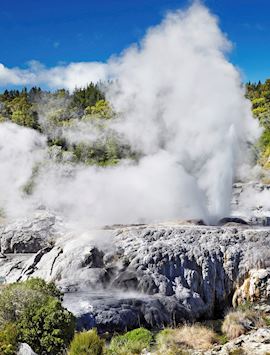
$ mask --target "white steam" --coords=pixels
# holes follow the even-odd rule
[[[110,128],[122,135],[134,149],[140,151],[143,157],[138,163],[126,162],[111,168],[79,167],[70,167],[50,162],[42,166],[30,205],[41,204],[62,214],[70,220],[89,225],[160,220],[171,218],[202,218],[209,222],[230,214],[231,187],[237,169],[247,152],[246,142],[255,140],[258,131],[256,121],[252,118],[249,103],[244,97],[244,92],[238,71],[226,60],[226,54],[230,47],[230,43],[220,30],[215,17],[202,5],[195,4],[186,11],[171,12],[160,25],[149,30],[139,46],[133,46],[117,58],[111,59],[106,66],[107,77],[115,79],[115,83],[106,95],[120,117],[113,121]],[[16,206],[20,195],[18,187],[22,178],[28,176],[40,146],[33,148],[33,138],[27,129],[17,128],[21,137],[16,144],[27,147],[20,154],[23,161],[17,164],[17,159],[7,159],[5,168],[7,172],[1,178],[1,193],[7,201],[7,191],[12,192],[8,199],[9,207],[13,202]],[[15,138],[11,128],[9,133],[5,125],[0,125],[1,136],[6,136],[6,144],[12,156],[12,142]],[[20,204],[28,200],[21,198]],[[41,146],[44,138],[39,137]],[[13,180],[8,182],[9,173]],[[58,83],[61,87],[64,79]],[[0,154],[1,165],[3,160]]]
[[[24,189],[32,174],[35,167],[44,157],[44,151],[46,144],[46,140],[38,132],[10,123],[1,123],[0,128],[0,165],[1,169],[0,182],[0,206],[8,216],[23,216],[30,208],[31,201],[23,199]]]

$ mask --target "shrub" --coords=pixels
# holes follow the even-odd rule
[[[68,354],[71,355],[101,355],[103,354],[104,346],[104,341],[98,336],[97,332],[94,328],[93,330],[86,332],[76,333],[70,345],[70,348]]]
[[[50,296],[55,297],[60,300],[62,296],[61,292],[57,289],[54,283],[47,283],[43,280],[38,278],[33,278],[26,281],[12,284],[6,285],[1,289],[0,296],[0,327],[10,322],[16,322],[19,318],[25,308],[32,303],[41,304],[46,301],[46,298]]]
[[[122,355],[127,355],[140,354],[143,349],[149,349],[153,338],[152,333],[148,330],[143,328],[139,328],[128,332],[124,335],[114,336],[111,341],[109,348],[109,354]]]
[[[36,291],[38,291],[48,296],[51,296],[56,298],[60,300],[62,300],[63,294],[59,291],[54,282],[47,282],[40,278],[31,278],[21,283],[22,284],[27,288]]]
[[[264,325],[264,321],[259,312],[249,309],[245,311],[232,311],[227,314],[222,325],[222,332],[226,334],[229,339],[233,339],[238,337],[243,334],[244,334],[253,329]]]
[[[61,305],[61,301],[62,295],[53,283],[47,283],[43,280],[35,278],[25,281],[4,286],[0,293],[0,328],[3,332],[10,323],[16,324],[16,340],[27,343],[39,354],[44,353],[53,355],[59,353],[68,346],[74,334],[75,322],[74,316]]]
[[[196,325],[185,325],[175,329],[166,329],[160,332],[157,337],[157,348],[161,352],[167,348],[171,349],[175,352],[178,348],[180,353],[184,351],[184,349],[188,349],[207,350],[211,348],[213,344],[218,341],[218,337],[215,332],[211,329],[204,326],[199,325],[195,324]]]
[[[0,354],[3,355],[14,355],[16,354],[17,346],[17,329],[15,324],[13,323],[7,323],[2,329],[0,332]]]
[[[74,317],[70,312],[63,308],[60,301],[53,297],[49,296],[44,304],[31,303],[22,313],[18,322],[19,341],[28,343],[33,349],[33,350],[39,354],[44,353],[52,355],[58,354],[68,346],[73,337],[75,328],[75,321]]]

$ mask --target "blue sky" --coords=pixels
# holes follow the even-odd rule
[[[66,0],[18,0],[8,1],[0,0],[0,29],[1,37],[0,62],[10,68],[15,66],[24,67],[29,60],[37,60],[49,67],[64,63],[83,61],[104,61],[113,54],[118,53],[142,37],[148,27],[159,23],[166,11],[186,6],[191,2],[186,0],[78,0],[74,1]],[[205,4],[219,17],[221,27],[233,43],[234,47],[231,57],[232,62],[240,68],[246,81],[264,80],[270,76],[270,0],[204,0]]]

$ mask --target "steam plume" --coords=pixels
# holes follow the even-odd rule
[[[217,19],[203,6],[197,3],[186,10],[169,13],[161,24],[149,30],[139,45],[135,45],[126,50],[120,57],[112,58],[106,65],[106,71],[109,78],[114,79],[114,83],[107,92],[107,96],[120,118],[114,120],[111,127],[124,137],[134,149],[141,152],[142,158],[138,163],[124,161],[118,166],[107,168],[85,167],[73,167],[67,172],[66,166],[49,162],[41,170],[30,205],[43,204],[47,207],[61,213],[70,220],[89,225],[160,220],[171,218],[202,218],[209,222],[230,213],[231,188],[237,169],[247,152],[246,141],[254,141],[258,132],[256,123],[251,115],[250,106],[245,97],[239,73],[226,57],[231,46],[228,40],[219,29]],[[43,137],[34,137],[41,142],[33,148],[29,142],[30,132],[22,128],[16,128],[22,136],[20,150],[22,145],[31,146],[30,150],[26,149],[21,156],[26,153],[31,156],[27,165],[17,173],[15,161],[11,159],[6,163],[6,173],[1,178],[1,184],[10,191],[9,202],[18,205],[19,195],[19,190],[13,188],[21,183],[23,177],[29,176],[36,155],[43,143]],[[0,125],[0,134],[14,138],[14,128],[10,126],[8,133],[6,125]],[[15,181],[8,183],[8,173]],[[4,155],[13,154],[10,146],[10,152]]]

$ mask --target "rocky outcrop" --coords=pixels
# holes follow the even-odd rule
[[[233,306],[236,307],[247,302],[252,303],[267,305],[268,303],[270,306],[270,268],[265,269],[254,269],[250,270],[248,275],[244,282],[235,292],[233,298]]]
[[[216,348],[210,351],[204,352],[204,355],[230,355],[234,354],[253,355],[266,355],[270,353],[270,328],[259,328],[259,329],[248,334],[243,335],[229,342],[222,346]],[[193,355],[200,353],[195,351],[189,353]]]
[[[40,220],[34,219],[33,223],[15,224],[4,227],[3,241],[8,230],[13,236],[5,249],[12,252],[20,250],[23,254],[8,254],[0,260],[0,278],[8,282],[20,280],[35,276],[41,277],[47,280],[54,280],[65,293],[64,301],[66,306],[78,316],[78,327],[85,328],[96,326],[101,331],[119,331],[143,325],[157,328],[187,320],[192,320],[215,317],[222,314],[225,308],[231,305],[233,294],[238,285],[242,285],[252,269],[268,268],[270,260],[270,230],[262,227],[252,227],[238,222],[233,225],[211,226],[171,223],[151,225],[123,226],[94,230],[81,234],[59,232],[57,223],[51,218]],[[31,241],[28,245],[26,241],[29,237]]]
[[[25,218],[21,220],[16,221],[13,223],[2,227],[0,231],[1,239],[1,253],[36,253],[41,249],[48,246],[53,244],[56,236],[55,223],[56,225],[56,217],[50,214],[46,213],[40,213],[31,218]]]

